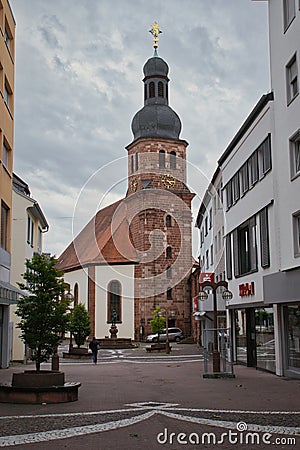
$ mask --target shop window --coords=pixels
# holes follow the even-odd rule
[[[112,322],[114,312],[115,314],[115,321],[117,322],[121,322],[122,317],[121,316],[121,285],[119,281],[111,281],[108,286],[108,290],[107,295],[108,299],[107,312],[107,320],[108,322]]]
[[[288,353],[287,357],[288,361],[288,367],[293,369],[297,369],[299,372],[300,366],[300,307],[299,303],[294,305],[290,305],[285,308],[285,320],[287,328],[288,338]]]

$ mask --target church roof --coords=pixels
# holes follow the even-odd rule
[[[125,211],[122,207],[122,199],[98,211],[96,214],[77,236],[60,256],[56,265],[59,270],[67,271],[71,271],[87,265],[138,263],[137,255],[130,239],[129,225],[126,218]]]

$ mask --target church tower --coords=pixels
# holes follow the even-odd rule
[[[157,55],[158,37],[161,32],[155,22],[150,30],[154,38],[154,55],[144,64],[144,107],[136,113],[132,121],[133,141],[126,148],[128,152],[128,188],[125,202],[130,224],[130,237],[138,256],[139,262],[135,267],[135,305],[134,318],[136,339],[141,339],[151,332],[150,321],[157,306],[161,307],[163,315],[169,317],[168,325],[181,328],[186,336],[190,335],[191,303],[189,279],[193,263],[192,254],[191,221],[191,202],[194,196],[186,186],[186,150],[189,143],[180,139],[181,123],[179,116],[169,105],[169,91],[168,64]]]

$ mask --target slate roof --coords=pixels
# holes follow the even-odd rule
[[[122,199],[98,211],[96,214],[77,236],[60,256],[56,265],[58,269],[66,272],[78,269],[80,267],[89,265],[139,263],[138,258],[133,246],[130,241],[129,225],[126,217],[125,208],[122,208]]]

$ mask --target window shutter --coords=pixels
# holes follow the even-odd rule
[[[252,271],[257,270],[257,253],[256,232],[256,223],[255,216],[254,216],[250,218],[249,223],[249,230],[250,258],[250,270]]]
[[[232,262],[231,243],[231,234],[230,234],[226,236],[226,265],[227,279],[230,280],[232,279]]]
[[[270,261],[269,240],[268,217],[268,208],[264,208],[260,213],[259,215],[260,221],[260,238],[261,260],[261,265],[264,269],[265,268],[270,266]]]
[[[236,228],[233,232],[233,247],[234,265],[234,276],[237,277],[239,276],[239,257],[238,238],[238,231]]]

